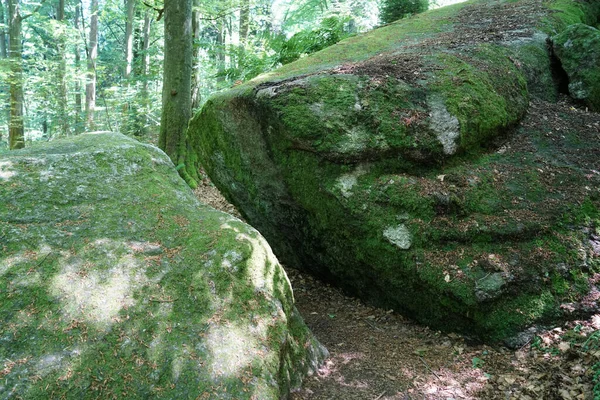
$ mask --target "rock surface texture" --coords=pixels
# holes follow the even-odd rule
[[[593,309],[598,256],[599,154],[597,115],[553,115],[546,101],[557,101],[563,74],[552,55],[549,39],[576,23],[597,24],[598,2],[521,0],[472,2],[431,11],[347,40],[210,99],[190,125],[190,137],[207,173],[243,214],[265,236],[282,262],[325,277],[369,302],[399,311],[437,328],[461,330],[487,340],[506,339],[530,325],[552,323]]]
[[[308,330],[294,307],[292,291],[285,274],[262,235],[240,220],[199,203],[177,173],[167,156],[157,149],[116,134],[99,134],[61,140],[0,156],[0,399],[107,399],[118,398],[213,399],[278,399],[287,396],[290,389],[299,385],[304,375],[315,368],[326,353]]]
[[[600,111],[600,30],[588,25],[582,24],[575,24],[570,26],[558,35],[553,38],[553,48],[554,52],[560,61],[569,78],[568,90],[570,95],[575,99],[582,100],[592,109],[596,111]]]

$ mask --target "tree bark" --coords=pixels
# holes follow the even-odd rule
[[[1,28],[3,29],[0,29],[0,58],[5,59],[7,58],[7,37],[5,28]],[[0,24],[6,24],[5,15],[3,0],[0,0]]]
[[[23,148],[25,145],[24,137],[23,114],[23,82],[22,59],[21,34],[22,18],[19,11],[19,4],[18,0],[8,0],[9,38],[9,51],[10,73],[9,83],[10,89],[10,109],[9,132],[9,149],[16,149]]]
[[[61,132],[65,136],[69,134],[68,102],[67,94],[66,73],[66,39],[64,30],[61,30],[58,42],[58,47],[59,67],[57,72],[59,88],[58,111],[58,115]],[[65,15],[65,0],[59,0],[57,7],[57,20],[60,23],[64,23]]]
[[[150,40],[150,31],[152,19],[150,10],[146,10],[144,17],[143,36],[142,52],[141,67],[141,72],[144,78],[143,80],[142,91],[147,94],[148,92],[148,80],[150,60],[149,48]]]
[[[98,47],[98,0],[91,0],[90,9],[90,29],[88,46],[87,65],[86,96],[86,112],[87,128],[91,130],[95,129],[94,116],[96,101],[96,63]]]
[[[6,32],[4,26],[0,30],[0,66],[3,66],[5,61],[7,58],[7,45],[6,41],[7,37]],[[7,123],[7,128],[10,118],[10,110],[8,106],[8,99],[5,100],[2,96],[0,99],[0,111],[5,119]],[[0,24],[6,24],[5,14],[3,0],[0,0]],[[3,81],[0,85],[0,92],[4,93],[8,93],[8,88]],[[0,129],[0,143],[2,140],[2,132]]]
[[[82,96],[81,92],[82,88],[81,81],[78,76],[75,81],[75,133],[77,134],[82,132],[82,118],[81,114],[82,110]],[[78,74],[79,73],[81,64],[81,60],[79,44],[80,43],[76,42],[74,50],[75,54],[75,68]],[[77,5],[75,11],[75,16],[74,23],[75,29],[79,30],[79,17],[81,13],[80,5]]]
[[[185,172],[185,165],[187,149],[187,127],[191,114],[191,83],[192,61],[192,32],[191,28],[192,6],[192,0],[169,0],[164,3],[164,27],[165,31],[164,60],[164,71],[162,97],[163,107],[161,118],[161,124],[159,140],[159,147],[166,152],[182,174]]]
[[[216,44],[217,48],[217,69],[218,73],[217,78],[217,83],[221,83],[225,81],[225,78],[223,74],[225,69],[226,55],[225,56],[226,38],[226,29],[225,18],[221,17],[216,21],[217,25],[217,40]]]
[[[193,44],[192,67],[192,93],[191,104],[192,110],[197,110],[199,107],[201,102],[200,85],[201,78],[199,65],[200,55],[200,46],[196,43],[200,40],[201,26],[201,14],[198,9],[200,5],[200,0],[194,0],[194,7],[192,15],[192,28]]]
[[[125,54],[126,64],[124,76],[125,79],[129,79],[132,71],[133,57],[133,28],[134,18],[135,0],[125,0],[127,9],[127,16],[125,38]]]
[[[241,4],[239,20],[239,45],[237,57],[237,68],[241,70],[245,62],[245,58],[246,48],[249,30],[250,6],[250,0],[241,0]]]
[[[239,37],[240,47],[243,53],[245,48],[247,41],[249,30],[250,5],[250,0],[242,0],[241,4],[239,22]]]

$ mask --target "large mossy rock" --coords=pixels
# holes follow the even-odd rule
[[[202,164],[215,183],[267,239],[282,262],[321,275],[370,302],[397,310],[438,328],[462,330],[489,340],[504,339],[532,324],[558,321],[590,308],[581,302],[594,286],[588,282],[599,265],[595,243],[599,203],[598,180],[599,145],[595,125],[567,108],[550,112],[546,100],[557,99],[559,75],[547,41],[573,23],[596,23],[598,2],[521,0],[472,2],[431,11],[352,38],[209,99],[190,124],[190,138]],[[531,111],[531,98],[539,111]]]
[[[582,24],[575,24],[570,26],[558,35],[553,38],[553,49],[569,79],[568,89],[571,96],[576,99],[582,100],[592,109],[596,111],[600,111],[600,30],[588,25]]]
[[[0,162],[0,399],[106,399],[153,398],[176,399],[277,399],[288,396],[289,389],[299,385],[304,375],[318,365],[325,352],[307,329],[294,306],[291,288],[284,272],[267,243],[257,231],[233,217],[200,204],[178,175],[168,157],[158,149],[116,134],[84,135],[2,155]]]

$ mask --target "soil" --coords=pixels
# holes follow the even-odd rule
[[[330,352],[330,356],[318,372],[306,379],[302,387],[290,395],[292,400],[317,399],[369,399],[373,400],[400,399],[593,399],[595,364],[600,363],[600,314],[581,320],[575,320],[558,327],[537,328],[523,334],[522,345],[514,349],[477,343],[467,336],[430,330],[389,310],[371,307],[354,298],[344,295],[340,290],[297,270],[287,269],[294,291],[297,306],[311,330]],[[533,100],[528,115],[521,125],[531,128],[534,123],[539,129],[554,128],[547,133],[551,140],[561,140],[563,128],[574,128],[587,138],[600,138],[600,117],[565,98],[555,104]],[[235,208],[225,200],[206,177],[195,192],[200,200],[219,209],[242,218]],[[572,160],[581,159],[590,170],[590,184],[595,186],[600,176],[598,163],[600,158],[579,149],[580,154],[568,156]],[[528,147],[527,140],[521,135],[505,145]],[[592,153],[598,146],[589,146]]]

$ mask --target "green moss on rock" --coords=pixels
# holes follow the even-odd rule
[[[590,26],[582,24],[575,24],[570,26],[558,35],[552,38],[554,52],[560,61],[569,78],[569,93],[573,98],[584,101],[593,110],[600,111],[600,30]]]
[[[580,134],[580,120],[571,109],[540,116],[538,98],[554,100],[558,91],[550,71],[551,60],[542,26],[558,29],[564,16],[550,4],[527,0],[513,1],[473,2],[429,12],[346,41],[210,99],[189,125],[194,148],[208,173],[250,222],[268,238],[276,253],[287,265],[310,270],[370,302],[402,312],[436,328],[462,330],[491,341],[505,339],[530,325],[570,318],[560,304],[579,304],[589,288],[588,282],[598,256],[588,256],[591,244],[585,232],[595,228],[594,216],[599,207],[599,196],[587,181],[591,164],[596,163],[596,143],[585,128]],[[572,7],[588,11],[594,7],[585,2]],[[587,217],[565,221],[576,210]],[[590,207],[581,207],[589,195]],[[558,134],[555,126],[568,127]]]
[[[294,305],[290,283],[264,238],[255,230],[235,218],[198,203],[165,154],[155,148],[113,133],[60,140],[3,155],[0,159],[0,340],[1,369],[0,397],[93,399],[106,398],[249,398],[281,399],[324,359],[325,352],[305,326]]]

